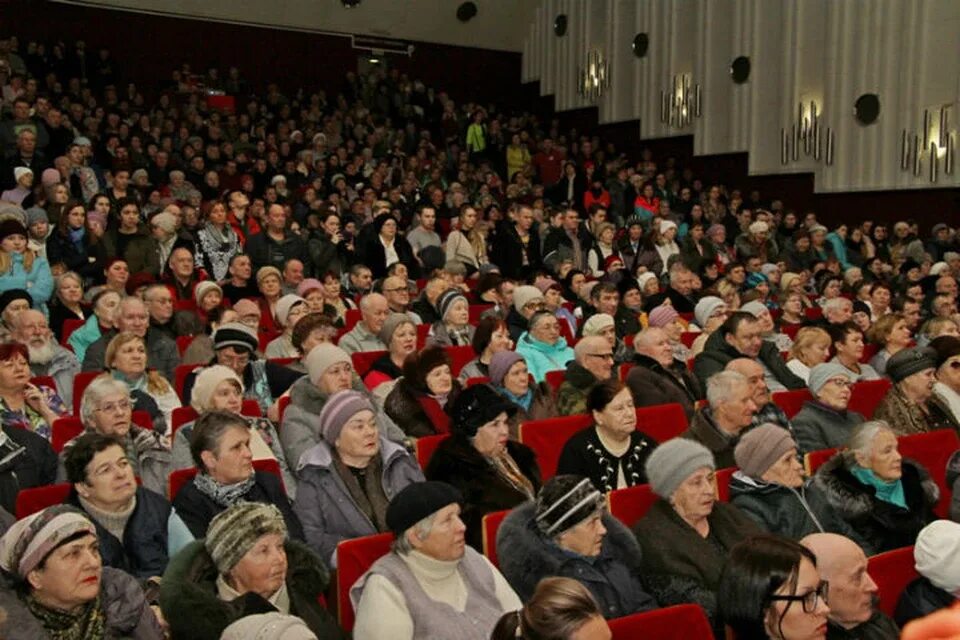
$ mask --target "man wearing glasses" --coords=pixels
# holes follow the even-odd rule
[[[414,324],[422,324],[422,319],[418,314],[410,310],[410,293],[407,283],[404,279],[397,276],[389,276],[383,281],[382,288],[382,293],[386,299],[390,313],[396,313],[405,314],[410,317]]]
[[[805,537],[799,542],[816,555],[818,570],[822,579],[829,584],[826,595],[826,602],[829,608],[827,640],[836,640],[860,638],[867,639],[893,639],[899,637],[899,631],[894,621],[878,610],[874,604],[878,591],[878,587],[867,571],[867,559],[862,549],[853,541],[843,536],[830,533],[817,533]]]
[[[564,381],[558,390],[557,403],[559,415],[571,415],[587,413],[586,399],[589,392],[595,384],[610,379],[613,373],[614,361],[613,351],[608,340],[601,336],[591,336],[580,339],[574,350],[574,360],[567,365]]]

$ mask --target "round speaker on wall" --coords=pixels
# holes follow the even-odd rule
[[[554,23],[554,32],[556,36],[561,37],[565,35],[567,31],[568,21],[566,14],[560,14],[556,16]]]
[[[649,38],[647,33],[637,33],[632,42],[632,51],[637,58],[644,58],[647,54],[649,43]]]
[[[478,9],[476,3],[468,1],[461,4],[459,6],[456,13],[458,20],[462,22],[468,22],[477,15]]]
[[[748,80],[751,70],[751,65],[749,57],[745,56],[739,56],[732,61],[730,68],[731,77],[734,83],[739,84],[743,84]]]
[[[861,125],[869,125],[874,123],[879,117],[881,107],[879,98],[877,94],[869,93],[860,96],[856,101],[854,107],[854,117]]]

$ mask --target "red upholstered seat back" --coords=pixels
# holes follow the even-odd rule
[[[394,539],[393,533],[383,533],[375,535],[341,541],[336,548],[337,562],[336,580],[337,584],[338,615],[340,626],[348,633],[352,631],[355,619],[355,613],[349,595],[350,589],[379,558],[387,554]]]
[[[672,640],[702,640],[712,638],[713,634],[708,620],[704,612],[698,605],[683,604],[609,620],[613,640],[634,640],[643,639]]]
[[[893,615],[898,600],[902,592],[911,581],[918,577],[914,561],[913,546],[888,551],[868,558],[868,573],[877,585],[879,590],[879,609],[889,616]]]

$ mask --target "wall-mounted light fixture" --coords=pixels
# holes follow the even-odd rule
[[[661,90],[660,95],[661,104],[660,121],[676,128],[682,128],[691,124],[694,117],[701,117],[702,98],[701,93],[701,85],[693,83],[692,74],[682,73],[673,76],[671,90]]]
[[[929,180],[932,184],[938,181],[941,158],[943,162],[943,171],[945,175],[954,175],[956,132],[950,129],[950,112],[953,104],[945,104],[940,106],[924,109],[922,119],[922,128],[919,133],[903,129],[901,136],[901,151],[900,164],[903,171],[912,171],[915,176],[921,176],[924,162],[928,164]],[[934,118],[933,113],[936,109],[938,117]]]
[[[609,63],[603,52],[597,48],[587,52],[583,64],[578,71],[577,89],[580,97],[593,102],[601,97],[609,86]]]
[[[792,161],[799,161],[801,152],[807,157],[811,157],[819,163],[822,159],[827,166],[832,166],[834,161],[835,133],[829,126],[824,129],[822,121],[823,116],[822,109],[812,100],[808,102],[802,101],[798,103],[797,114],[797,120],[788,128],[781,128],[781,164],[786,165]]]

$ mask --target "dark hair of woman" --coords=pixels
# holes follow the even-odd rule
[[[595,411],[602,412],[613,399],[618,394],[626,387],[618,378],[611,378],[593,386],[589,392],[586,401],[587,410],[591,413]]]
[[[602,617],[597,604],[589,590],[580,582],[568,578],[552,577],[541,580],[531,598],[521,610],[506,613],[500,619],[491,635],[491,640],[569,640],[576,632],[593,618]]]

